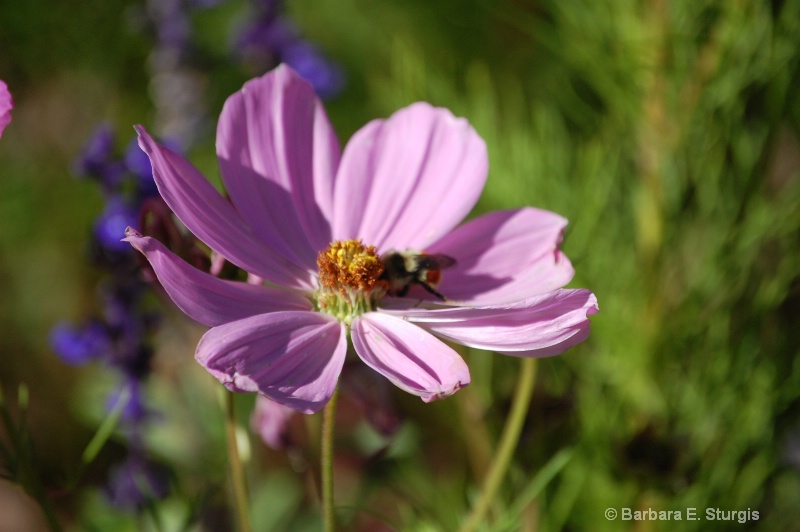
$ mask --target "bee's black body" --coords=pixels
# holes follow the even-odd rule
[[[385,254],[380,258],[384,266],[384,271],[380,278],[388,284],[388,294],[403,298],[413,284],[419,285],[428,292],[444,301],[447,299],[435,289],[441,278],[441,270],[455,265],[456,261],[451,257],[439,254],[428,254],[412,250],[400,251],[391,251]]]

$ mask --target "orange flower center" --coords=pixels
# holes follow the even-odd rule
[[[366,246],[358,239],[333,242],[330,246],[318,254],[317,261],[319,270],[320,288],[316,294],[316,305],[318,310],[332,315],[341,321],[349,325],[354,317],[374,309],[376,301],[385,293],[385,283],[378,283],[385,268],[374,245]]]
[[[359,240],[334,241],[327,249],[319,252],[317,260],[321,285],[325,288],[337,290],[343,295],[352,290],[366,293],[371,291],[384,270],[384,266],[379,257],[374,246],[366,246]]]

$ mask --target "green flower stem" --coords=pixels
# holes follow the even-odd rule
[[[529,408],[535,381],[536,358],[524,358],[521,363],[521,372],[517,383],[511,411],[503,431],[495,458],[484,481],[480,497],[460,530],[462,532],[473,532],[486,516],[493,502],[510,464],[517,445],[523,424]]]
[[[324,408],[323,412],[322,429],[321,454],[322,505],[324,528],[325,532],[334,532],[336,529],[336,519],[334,507],[333,449],[335,412],[338,393],[338,387],[334,392],[330,400]]]
[[[457,405],[460,410],[464,437],[467,453],[473,476],[477,478],[484,478],[488,473],[492,460],[494,448],[485,421],[486,408],[473,385],[460,390],[457,399]]]
[[[251,532],[249,513],[247,489],[245,474],[243,464],[240,457],[237,439],[237,426],[235,416],[234,401],[233,392],[224,391],[226,407],[226,426],[227,448],[231,471],[231,480],[233,491],[235,511],[239,532]]]

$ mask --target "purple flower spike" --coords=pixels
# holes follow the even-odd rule
[[[561,288],[573,278],[573,266],[559,249],[566,220],[551,212],[530,208],[495,212],[459,225],[475,205],[486,181],[488,166],[487,147],[467,121],[425,103],[416,103],[383,120],[374,120],[355,133],[343,152],[313,87],[290,67],[284,65],[250,82],[226,101],[219,123],[216,147],[229,202],[184,158],[157,143],[139,126],[140,144],[151,159],[160,194],[186,227],[217,253],[265,284],[224,281],[192,268],[160,243],[129,228],[126,240],[147,257],[166,292],[187,315],[211,328],[197,345],[196,360],[229,389],[239,392],[255,392],[299,412],[319,411],[334,391],[347,353],[348,335],[360,360],[401,389],[430,401],[451,395],[471,381],[466,363],[442,339],[514,356],[537,357],[557,355],[587,338],[598,301],[589,290]]]
[[[298,31],[294,25],[285,18],[276,18],[269,15],[259,17],[241,30],[236,39],[234,46],[238,53],[244,56],[253,55],[275,55],[280,54],[282,50],[297,40]]]
[[[98,181],[107,188],[112,189],[118,185],[124,177],[125,168],[123,163],[115,159],[114,154],[115,135],[109,124],[104,123],[96,127],[90,138],[84,146],[80,156],[72,163],[73,171],[77,176],[93,178]]]
[[[95,229],[94,234],[99,243],[105,248],[114,251],[123,251],[129,248],[120,240],[124,235],[126,227],[138,223],[138,210],[130,206],[122,198],[112,197],[107,203],[102,213],[95,223]]]
[[[102,324],[93,321],[80,328],[65,323],[61,323],[55,326],[50,334],[50,346],[62,360],[71,365],[80,365],[92,360],[108,356],[113,348],[111,339],[108,330]]]
[[[310,82],[319,96],[324,99],[331,98],[336,95],[344,88],[345,82],[344,73],[339,65],[326,59],[318,49],[309,42],[299,40],[282,49],[282,60],[296,71],[302,77]]]
[[[137,179],[137,190],[139,198],[147,198],[159,195],[153,176],[151,164],[149,158],[139,145],[137,139],[134,138],[126,148],[124,156],[124,163],[127,170],[133,174]],[[179,153],[182,151],[177,141],[170,139],[164,139],[162,144]]]
[[[5,82],[0,79],[0,139],[2,136],[3,132],[11,120],[11,111],[13,108],[13,104],[12,97]]]
[[[130,172],[136,176],[142,196],[146,197],[157,195],[157,189],[153,178],[151,164],[148,156],[139,146],[137,140],[133,139],[126,148],[124,156],[124,161],[125,165]]]
[[[153,501],[165,498],[169,492],[169,472],[163,467],[137,454],[133,454],[112,470],[106,492],[109,502],[116,508],[127,510],[140,510]]]
[[[261,14],[240,31],[234,45],[235,49],[242,60],[253,68],[262,70],[281,61],[292,68],[295,72],[312,84],[316,93],[323,99],[335,97],[345,86],[345,78],[343,70],[338,64],[327,59],[314,44],[300,38],[300,32],[288,18],[277,16],[277,11],[280,6],[274,3],[268,2],[261,8]]]
[[[223,2],[225,0],[190,0],[190,5],[199,8],[210,8],[215,7]]]
[[[145,405],[141,381],[129,378],[121,388],[111,393],[107,399],[106,406],[106,410],[110,412],[117,408],[123,394],[122,390],[127,390],[129,395],[126,398],[126,402],[122,406],[121,415],[123,419],[133,425],[144,421],[151,412]]]

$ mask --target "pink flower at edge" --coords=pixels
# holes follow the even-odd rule
[[[285,64],[253,80],[227,100],[218,122],[217,147],[221,173],[230,203],[184,158],[156,142],[138,125],[140,147],[149,155],[160,194],[189,230],[216,252],[264,283],[258,284],[220,280],[185,263],[156,240],[128,228],[126,240],[146,256],[171,299],[191,318],[211,328],[197,345],[196,360],[229,389],[238,392],[256,392],[302,413],[317,412],[330,399],[342,370],[350,338],[357,357],[399,387],[428,401],[447,396],[471,382],[467,364],[441,339],[514,356],[539,357],[556,355],[589,337],[589,315],[597,312],[596,297],[586,289],[563,289],[575,272],[559,246],[567,220],[554,213],[532,208],[493,212],[459,225],[476,204],[487,178],[488,160],[485,144],[466,120],[421,102],[399,110],[386,120],[373,120],[356,133],[342,151],[322,105],[309,85]],[[455,258],[437,289],[449,299],[443,302],[414,285],[407,297],[392,297],[372,283],[367,290],[320,274],[323,261],[344,277],[358,263],[368,279],[378,255],[410,248]]]
[[[11,111],[13,108],[13,102],[12,97],[5,82],[0,79],[0,139],[2,136],[3,132],[11,120]]]

